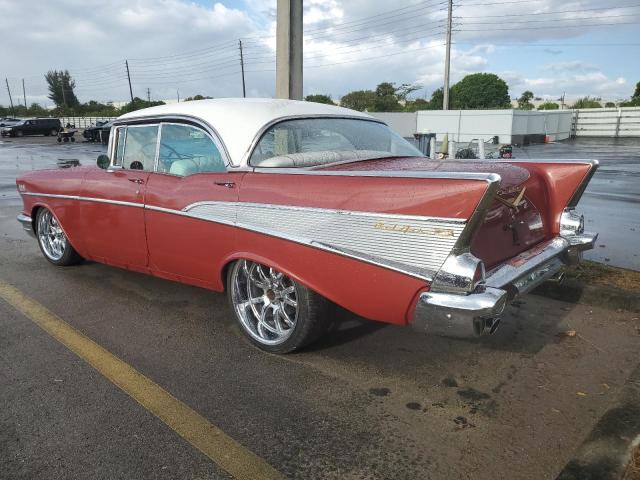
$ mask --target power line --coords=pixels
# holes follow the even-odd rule
[[[612,10],[616,10],[632,8],[636,8],[640,7],[640,4],[635,4],[633,5],[595,8],[572,10],[553,11],[547,12],[536,12],[528,13],[524,14],[525,17],[533,16],[548,15],[552,15],[566,13],[580,13],[589,11]],[[488,15],[480,15],[474,16],[464,15],[463,19],[464,18],[490,18],[499,17],[522,16],[524,13],[518,13],[514,14]]]
[[[372,22],[373,23],[371,19],[383,16],[386,19],[405,14],[406,13],[398,13],[390,15],[388,14],[395,12],[400,12],[406,10],[437,6],[446,4],[446,0],[438,0],[434,3],[432,2],[422,2],[395,9],[388,10],[377,14],[347,22],[343,22],[333,27],[334,29]],[[325,31],[327,27],[318,27],[318,28],[306,30],[306,33],[311,33]]]
[[[636,22],[629,22],[607,23],[598,23],[575,25],[564,25],[529,27],[503,28],[493,28],[489,32],[485,29],[460,29],[455,31],[464,32],[481,32],[490,33],[498,31],[528,30],[541,30],[563,28],[580,28],[596,26],[610,26],[631,25],[635,25],[640,23],[640,21]]]
[[[614,15],[612,16],[598,16],[565,18],[555,19],[535,19],[531,20],[527,19],[523,20],[512,20],[508,22],[511,24],[529,23],[550,22],[566,22],[570,21],[591,20],[604,20],[612,18],[629,17],[635,17],[639,15]],[[458,25],[494,25],[496,21],[480,22],[473,22],[461,21]]]

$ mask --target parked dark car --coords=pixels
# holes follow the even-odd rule
[[[107,144],[109,139],[111,128],[113,121],[105,122],[99,126],[96,126],[93,132],[93,137],[91,141],[97,142],[101,142],[103,144]]]
[[[37,118],[33,119],[28,119],[7,127],[2,128],[1,132],[2,136],[20,137],[26,135],[42,135],[49,136],[58,134],[62,127],[60,120],[56,118]]]
[[[95,142],[100,140],[100,132],[103,126],[110,122],[105,120],[103,121],[97,121],[92,125],[84,129],[83,133],[83,137],[88,141]]]

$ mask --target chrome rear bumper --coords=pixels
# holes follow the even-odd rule
[[[412,323],[415,328],[426,333],[465,338],[476,337],[496,330],[500,316],[508,301],[531,290],[543,282],[555,276],[564,265],[577,263],[580,259],[583,251],[593,248],[598,234],[580,233],[573,235],[559,236],[522,253],[504,264],[488,272],[484,283],[468,294],[429,291],[421,294],[418,299]]]
[[[33,227],[32,219],[29,215],[21,214],[17,216],[18,223],[19,222],[20,222],[24,230],[28,233],[33,237],[35,237],[35,233]]]

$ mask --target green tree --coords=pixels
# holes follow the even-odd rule
[[[571,108],[575,109],[596,108],[602,108],[601,103],[595,99],[588,96],[581,98],[576,101]]]
[[[534,98],[534,94],[530,91],[526,90],[518,99],[518,109],[523,110],[531,110],[535,107],[534,106],[530,101]]]
[[[546,101],[538,106],[538,110],[555,110],[559,109],[559,105],[557,103],[549,101]]]
[[[93,116],[118,116],[118,110],[110,103],[105,104],[94,100],[90,100],[76,108],[76,112],[82,115]]]
[[[80,104],[74,92],[75,83],[68,70],[49,70],[45,76],[49,92],[48,98],[54,102],[57,107],[64,109],[74,109]]]
[[[312,95],[307,95],[304,100],[310,102],[312,102],[324,104],[335,105],[335,104],[330,95],[326,94],[310,94]]]
[[[640,106],[640,82],[638,82],[635,89],[634,93],[629,101],[622,102],[621,101],[620,106],[625,107]]]
[[[431,98],[429,102],[429,110],[443,110],[444,95],[444,91],[442,86],[432,92]],[[451,100],[451,94],[450,97]]]
[[[404,111],[411,112],[422,110],[430,110],[430,102],[422,98],[418,98],[412,101],[407,99],[404,107]]]
[[[451,109],[487,109],[510,108],[510,100],[507,84],[495,74],[487,73],[478,73],[465,76],[462,80],[458,82],[451,88],[450,105]]]
[[[214,97],[206,96],[205,96],[197,94],[196,96],[190,97],[185,98],[184,101],[191,101],[208,99],[212,99]]]
[[[399,102],[399,98],[397,94],[397,89],[393,83],[387,82],[383,82],[378,85],[375,91],[375,98],[372,106],[374,111],[381,112],[398,111],[402,110],[402,106]]]
[[[616,106],[617,105],[613,102],[606,102],[605,107],[608,108],[615,108]]]
[[[49,115],[49,111],[43,107],[39,104],[34,102],[30,106],[28,111],[29,115],[36,116],[40,117]]]
[[[119,114],[123,114],[129,112],[137,110],[154,106],[163,105],[166,103],[162,101],[150,101],[144,100],[138,97],[134,97],[133,102],[130,102],[119,109]]]
[[[371,90],[360,90],[351,92],[343,96],[340,101],[340,105],[344,107],[360,111],[368,110],[372,109],[377,94]]]
[[[419,90],[423,87],[421,85],[413,84],[401,84],[398,88],[397,86],[395,93],[399,100],[407,100],[408,95],[415,91]]]

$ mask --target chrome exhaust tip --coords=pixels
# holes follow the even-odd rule
[[[487,335],[491,335],[495,333],[497,330],[500,324],[500,320],[499,316],[494,318],[489,318],[484,320],[484,323],[483,334]]]
[[[565,275],[565,271],[559,271],[554,275],[547,280],[549,282],[560,284],[564,279]]]

